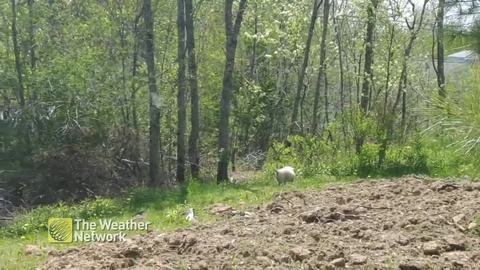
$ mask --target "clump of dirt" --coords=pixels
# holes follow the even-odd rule
[[[464,182],[460,183],[429,180],[414,176],[393,180],[371,181],[364,180],[352,184],[332,186],[321,191],[309,192],[290,192],[280,194],[269,204],[252,211],[250,215],[223,215],[222,221],[212,226],[199,225],[169,233],[151,232],[145,235],[135,237],[123,243],[97,243],[80,249],[76,248],[51,255],[42,269],[116,269],[120,268],[149,269],[333,269],[341,268],[364,269],[480,269],[480,239],[469,232],[468,228],[476,215],[480,213],[480,183]],[[228,207],[221,208],[221,213],[227,212]]]

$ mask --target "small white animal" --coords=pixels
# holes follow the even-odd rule
[[[276,169],[276,174],[277,182],[280,184],[284,184],[287,182],[291,182],[294,180],[295,176],[294,168],[289,166],[286,166],[282,168],[277,170]]]
[[[195,223],[197,221],[195,217],[194,212],[192,208],[189,208],[186,212],[186,220],[190,222]]]

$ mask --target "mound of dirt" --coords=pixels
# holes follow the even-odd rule
[[[291,192],[279,194],[270,204],[252,211],[251,215],[224,215],[222,221],[213,226],[198,225],[192,228],[168,233],[151,232],[145,235],[135,237],[123,243],[98,243],[79,249],[75,248],[56,254],[52,254],[42,269],[116,269],[121,268],[144,269],[335,269],[339,268],[362,269],[480,269],[480,238],[471,234],[468,229],[476,215],[480,214],[480,183],[459,183],[427,180],[419,177],[406,177],[401,179],[376,181],[360,181],[352,184],[332,186],[321,191],[309,192]]]

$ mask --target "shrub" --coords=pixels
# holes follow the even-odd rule
[[[66,145],[56,148],[38,152],[33,158],[35,176],[27,180],[22,191],[24,199],[31,205],[61,201],[77,201],[84,198],[93,197],[100,195],[109,195],[119,190],[120,186],[113,162],[101,150],[94,148],[86,148],[79,145]]]
[[[378,144],[370,143],[366,143],[363,147],[361,152],[358,156],[358,168],[357,172],[358,176],[364,177],[369,176],[376,173],[378,171],[377,166],[378,168],[378,158],[379,146]]]
[[[410,141],[403,145],[392,145],[387,151],[386,159],[381,170],[381,174],[393,176],[416,173],[417,174],[429,174],[429,169],[427,163],[427,156],[423,142],[420,140],[414,140]]]
[[[118,169],[118,173],[129,178],[139,179],[148,174],[148,167],[144,163],[141,157],[147,154],[144,150],[147,146],[141,144],[147,140],[140,135],[135,129],[125,126],[118,126],[113,128],[108,138],[109,154],[115,161]],[[135,184],[134,182],[129,184]]]

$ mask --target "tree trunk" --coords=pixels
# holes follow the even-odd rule
[[[132,123],[134,128],[136,132],[137,140],[138,138],[137,144],[139,143],[140,131],[138,122],[138,118],[136,100],[136,96],[138,89],[136,82],[137,78],[138,59],[139,53],[139,44],[140,42],[138,25],[141,17],[143,13],[143,5],[142,8],[136,17],[134,21],[133,32],[134,38],[133,36],[134,42],[132,57],[132,62],[131,93],[130,102],[131,100]]]
[[[160,64],[159,77],[159,81],[163,81],[165,70],[174,68],[170,66],[170,61],[167,60],[169,55],[169,51],[170,45],[173,40],[174,27],[176,26],[176,16],[172,16],[169,20],[168,26],[165,30],[165,35],[162,40],[164,41],[162,48],[162,54]],[[172,172],[172,159],[170,158],[165,159],[165,155],[170,156],[174,155],[172,145],[173,145],[168,138],[164,138],[165,143],[162,143],[162,138],[160,138],[160,145],[168,144],[168,149],[169,150],[165,151],[160,147],[160,162],[161,166],[160,168],[162,172],[169,171],[167,172]],[[169,108],[168,113],[167,111],[168,116],[165,123],[173,123],[172,108]],[[165,134],[172,134],[176,132],[174,125],[168,125],[169,129]],[[161,123],[161,117],[160,120]]]
[[[219,139],[218,148],[219,158],[217,176],[217,182],[220,183],[228,181],[228,165],[230,154],[229,121],[231,106],[231,102],[234,85],[234,73],[235,55],[238,37],[243,17],[244,12],[246,8],[246,0],[240,0],[239,8],[234,23],[232,14],[233,4],[233,0],[225,0],[225,19],[226,41],[226,58],[223,81],[223,88],[221,96],[221,100],[219,122]]]
[[[356,79],[355,77],[356,95],[356,103],[357,109],[360,105],[360,92],[361,84],[360,82],[362,77],[363,77],[362,73],[362,69],[361,65],[363,62],[363,58],[361,54],[360,54],[357,60],[354,56],[354,60],[356,60],[357,65],[355,65],[355,74],[357,74]]]
[[[362,85],[361,100],[361,108],[365,116],[368,112],[369,104],[369,95],[371,84],[372,71],[373,59],[373,42],[376,23],[376,13],[379,2],[379,0],[372,0],[368,7],[367,30],[365,40],[365,51],[363,79]]]
[[[141,11],[136,16],[134,20],[133,31],[133,43],[134,41],[132,56],[132,64],[131,85],[130,104],[129,104],[132,115],[132,124],[135,131],[135,149],[133,155],[134,160],[136,161],[135,168],[135,176],[143,181],[143,178],[141,166],[139,162],[141,157],[140,148],[141,139],[140,138],[140,130],[138,120],[137,107],[136,100],[136,96],[138,89],[136,82],[137,78],[138,59],[139,51],[139,31],[138,27],[139,21],[143,13],[143,10],[139,10]]]
[[[24,88],[22,69],[22,66],[20,56],[20,49],[18,43],[18,36],[16,19],[17,17],[16,0],[11,0],[12,18],[12,23],[11,27],[13,44],[16,71],[17,75],[17,99],[20,106],[23,109],[25,105]]]
[[[373,42],[376,23],[376,13],[378,5],[380,0],[371,0],[368,6],[367,26],[367,30],[365,38],[365,51],[363,77],[360,106],[362,113],[366,116],[368,113],[370,99],[369,101],[372,74],[373,56]],[[363,134],[359,134],[356,139],[356,151],[358,155],[361,152],[363,145],[365,139]]]
[[[288,84],[285,78],[287,77],[287,61],[284,54],[280,54],[276,62],[275,75],[275,90],[272,92],[275,96],[275,103],[272,99],[271,108],[268,112],[269,117],[260,129],[259,149],[264,152],[267,152],[271,139],[280,138],[279,134],[284,127],[282,124],[283,111],[280,107],[285,95],[285,89]],[[281,18],[278,22],[278,28],[280,32],[284,32],[286,27],[285,20]],[[280,34],[279,43],[281,44],[288,44],[284,36]],[[255,14],[255,32],[257,32],[257,26],[258,22],[257,14]],[[280,12],[284,12],[284,7],[282,7]],[[256,8],[255,4],[255,12],[257,12]],[[282,45],[280,48],[284,48]]]
[[[322,32],[320,50],[320,66],[316,85],[315,92],[313,112],[312,121],[313,124],[312,129],[312,134],[316,134],[319,121],[318,111],[319,109],[320,92],[321,84],[325,88],[324,96],[326,105],[325,112],[326,122],[328,122],[328,94],[327,89],[326,66],[325,62],[326,58],[326,42],[328,30],[328,22],[329,16],[330,4],[329,0],[324,0],[323,13],[322,28]]]
[[[30,59],[30,67],[32,71],[35,70],[36,66],[36,57],[35,50],[36,44],[35,39],[35,35],[34,33],[35,29],[33,10],[34,0],[28,0],[28,4],[29,22],[29,39],[30,45],[29,43]]]
[[[193,178],[198,178],[200,170],[200,158],[198,146],[200,135],[200,97],[198,87],[198,85],[196,55],[194,28],[194,13],[192,0],[185,0],[186,26],[188,62],[188,76],[190,88],[191,106],[191,130],[189,140],[189,160],[191,168],[191,174]]]
[[[335,2],[333,2],[332,5],[332,11],[334,14],[332,20],[333,18],[333,22],[335,33],[335,37],[336,43],[338,50],[339,65],[340,83],[339,81],[340,87],[340,108],[343,115],[344,112],[345,102],[345,98],[344,94],[345,90],[344,73],[344,67],[342,50],[343,50],[341,35],[341,31],[336,18],[335,13]]]
[[[130,121],[130,112],[128,104],[128,97],[127,76],[126,74],[127,70],[127,63],[126,65],[127,57],[126,53],[127,43],[127,36],[125,24],[122,17],[123,11],[122,5],[115,8],[117,9],[120,14],[117,19],[119,24],[118,35],[119,33],[121,52],[120,50],[121,65],[122,91],[121,111],[123,119],[125,126],[129,127]],[[112,15],[114,18],[115,20],[115,15]]]
[[[256,64],[256,60],[257,54],[256,50],[257,46],[258,23],[258,15],[257,4],[258,3],[254,2],[254,32],[255,38],[253,39],[252,50],[250,60],[250,65],[249,76],[250,80],[255,80]]]
[[[343,44],[342,43],[342,30],[340,25],[338,24],[336,16],[336,11],[335,0],[332,3],[332,14],[333,12],[332,20],[334,28],[335,34],[335,40],[337,47],[338,51],[339,73],[339,84],[340,106],[340,111],[342,115],[340,119],[342,124],[342,133],[345,140],[347,136],[347,129],[344,116],[345,112],[345,77]],[[348,63],[348,58],[346,62]],[[342,6],[339,7],[342,8]]]
[[[384,105],[383,112],[383,118],[385,118],[387,114],[388,106],[388,101],[390,89],[391,67],[392,62],[394,54],[393,48],[393,44],[395,35],[395,26],[391,25],[389,30],[390,34],[389,37],[387,63],[386,72],[385,89],[384,102],[383,107]]]
[[[151,7],[151,0],[144,0],[144,13],[145,31],[146,59],[148,75],[148,83],[150,95],[149,96],[149,120],[150,124],[149,133],[149,162],[150,186],[161,184],[159,177],[160,173],[159,171],[160,137],[160,98],[157,87],[155,69],[154,37],[152,8]]]
[[[444,18],[445,0],[439,0],[437,13],[436,17],[437,37],[437,66],[436,70],[437,76],[437,81],[439,89],[439,94],[442,98],[446,96],[445,85],[444,62]]]
[[[186,75],[186,33],[185,10],[185,0],[177,0],[177,36],[178,42],[177,46],[178,56],[178,71],[177,75],[178,83],[177,101],[178,111],[177,144],[177,164],[176,177],[178,183],[185,183],[185,160],[186,156],[185,145],[186,121],[186,108],[187,104],[186,97],[187,92]]]
[[[323,1],[324,0],[315,0],[312,12],[310,19],[308,34],[306,42],[304,54],[303,61],[299,74],[293,109],[290,127],[290,133],[294,133],[297,128],[297,121],[300,103],[302,98],[302,91],[304,88],[304,81],[307,67],[308,67],[309,58],[311,43],[313,37],[316,20],[318,16],[318,10]]]

